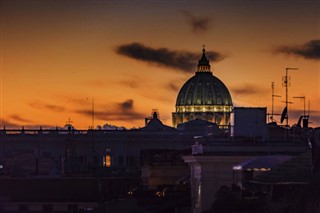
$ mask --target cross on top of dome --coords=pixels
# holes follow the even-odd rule
[[[200,72],[210,72],[211,74],[211,70],[210,66],[209,61],[206,56],[205,44],[204,46],[203,44],[203,49],[202,51],[203,53],[201,58],[198,63],[197,68],[197,73]]]

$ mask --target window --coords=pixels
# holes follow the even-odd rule
[[[110,155],[106,155],[104,158],[104,162],[103,163],[105,167],[111,167],[112,162],[111,161],[111,156]]]

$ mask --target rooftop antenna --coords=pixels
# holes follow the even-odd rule
[[[159,118],[160,120],[159,111],[158,109],[157,109],[152,109],[152,116],[156,115],[158,119]]]
[[[310,99],[308,102],[308,114],[304,117],[309,118],[310,118]],[[313,122],[310,122],[308,119],[308,123],[311,123]]]
[[[282,97],[278,95],[275,95],[274,92],[274,83],[273,81],[271,85],[272,91],[272,104],[271,119],[272,123],[274,121],[273,116],[275,115],[274,112],[274,97]]]
[[[94,99],[92,99],[92,129],[94,129]]]
[[[67,125],[71,125],[73,122],[69,117],[67,121],[66,120]]]
[[[152,112],[150,117],[149,115],[146,119],[145,117],[145,125],[146,127],[149,122],[150,121],[154,118],[156,118],[160,119],[159,114],[159,113],[158,109],[152,109]]]
[[[71,125],[73,122],[69,117],[67,121],[66,120],[67,124],[67,125],[71,126]]]
[[[67,123],[67,127],[70,135],[70,132],[73,128],[71,124],[74,122],[70,120],[72,119],[68,118],[68,121],[66,121]]]
[[[288,101],[288,88],[290,85],[290,76],[288,76],[288,71],[291,70],[298,70],[298,68],[286,68],[286,74],[287,75],[283,76],[282,81],[283,79],[283,84],[281,84],[285,87],[286,91],[286,98],[285,102],[286,106],[284,112],[286,113],[282,115],[286,116],[284,117],[286,121],[286,127],[290,126],[289,125],[289,118],[288,113],[289,115],[288,110],[289,112],[288,107],[288,103],[292,103]]]

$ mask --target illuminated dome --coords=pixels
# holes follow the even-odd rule
[[[218,78],[212,75],[212,73],[198,72],[195,76],[190,79],[184,84],[179,93],[176,102],[176,106],[201,106],[222,105],[232,105],[231,97],[227,88]]]
[[[210,70],[210,65],[205,53],[205,49],[203,49],[203,53],[197,67],[197,71],[194,76],[187,81],[182,87],[177,97],[176,104],[176,112],[173,113],[173,124],[176,128],[178,124],[193,120],[198,118],[199,119],[205,120],[216,123],[221,127],[226,127],[230,122],[230,114],[232,110],[232,100],[229,92],[227,88],[221,80],[214,76]]]

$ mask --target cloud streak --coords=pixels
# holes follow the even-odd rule
[[[3,125],[0,127],[11,128],[18,128],[16,129],[21,128],[21,125],[19,125],[15,123],[2,119],[1,118],[0,123]]]
[[[180,88],[176,83],[172,82],[167,84],[168,89],[175,92],[179,91]]]
[[[94,113],[95,118],[99,120],[110,121],[117,121],[121,120],[122,121],[139,120],[143,120],[145,118],[145,114],[140,113],[135,111],[134,106],[134,100],[130,99],[128,99],[124,101],[119,103],[114,103],[109,109],[105,110],[95,110]],[[92,115],[92,111],[90,110],[77,110],[76,113],[85,115],[86,116],[91,117]]]
[[[14,115],[10,115],[9,118],[18,122],[27,123],[32,123],[32,121],[21,117],[21,116],[17,114],[12,114]]]
[[[210,18],[206,17],[197,17],[193,15],[188,11],[181,10],[181,12],[184,16],[186,19],[187,23],[191,26],[192,30],[192,32],[196,33],[200,33],[205,32],[209,29]]]
[[[139,84],[140,84],[138,80],[121,80],[123,81],[119,81],[118,84],[125,85],[123,86],[129,87],[134,89],[139,88]]]
[[[289,116],[291,120],[290,122],[293,124],[295,124],[297,123],[299,119],[304,113],[303,109],[290,109],[289,114]],[[310,112],[306,111],[306,114],[310,113],[310,117],[309,120],[311,126],[315,126],[313,125],[316,124],[317,127],[319,124],[318,122],[320,118],[320,113],[316,110],[310,110]],[[313,124],[313,122],[317,122],[315,123]]]
[[[112,87],[116,85],[120,85],[134,89],[136,89],[140,87],[141,85],[141,80],[136,77],[132,77],[135,79],[125,79],[117,81],[113,81],[109,79],[103,79],[99,78],[99,79],[88,80],[84,82],[85,85],[92,86],[99,88],[108,88]]]
[[[242,84],[241,86],[235,87],[234,87],[230,89],[234,95],[242,95],[240,96],[247,95],[265,94],[269,91],[266,89],[265,89],[253,84]]]
[[[144,114],[133,111],[125,111],[119,112],[108,110],[107,111],[103,110],[95,110],[94,115],[95,119],[107,121],[107,122],[112,121],[128,121],[139,120],[143,120],[146,115]],[[92,115],[92,111],[88,110],[77,110],[76,113],[84,115],[88,117],[91,117]]]
[[[119,103],[120,109],[124,111],[128,111],[133,110],[133,100],[131,99],[129,99],[121,103]]]
[[[44,110],[48,110],[56,112],[61,112],[65,111],[65,107],[60,106],[51,104],[44,103],[40,101],[34,101],[30,103],[29,102],[29,106],[33,107],[32,108]]]
[[[201,54],[192,52],[171,50],[166,48],[161,48],[155,49],[157,48],[148,47],[140,43],[133,43],[120,45],[115,50],[117,54],[129,57],[137,60],[146,62],[175,69],[184,72],[194,72],[195,66],[196,66],[195,62],[200,58]],[[211,62],[221,61],[226,57],[219,52],[208,51],[206,53]]]
[[[320,60],[320,40],[312,40],[302,45],[290,46],[283,46],[277,47],[274,51],[275,53],[279,53],[283,54],[292,55],[299,57],[302,57],[306,59],[319,60]]]

